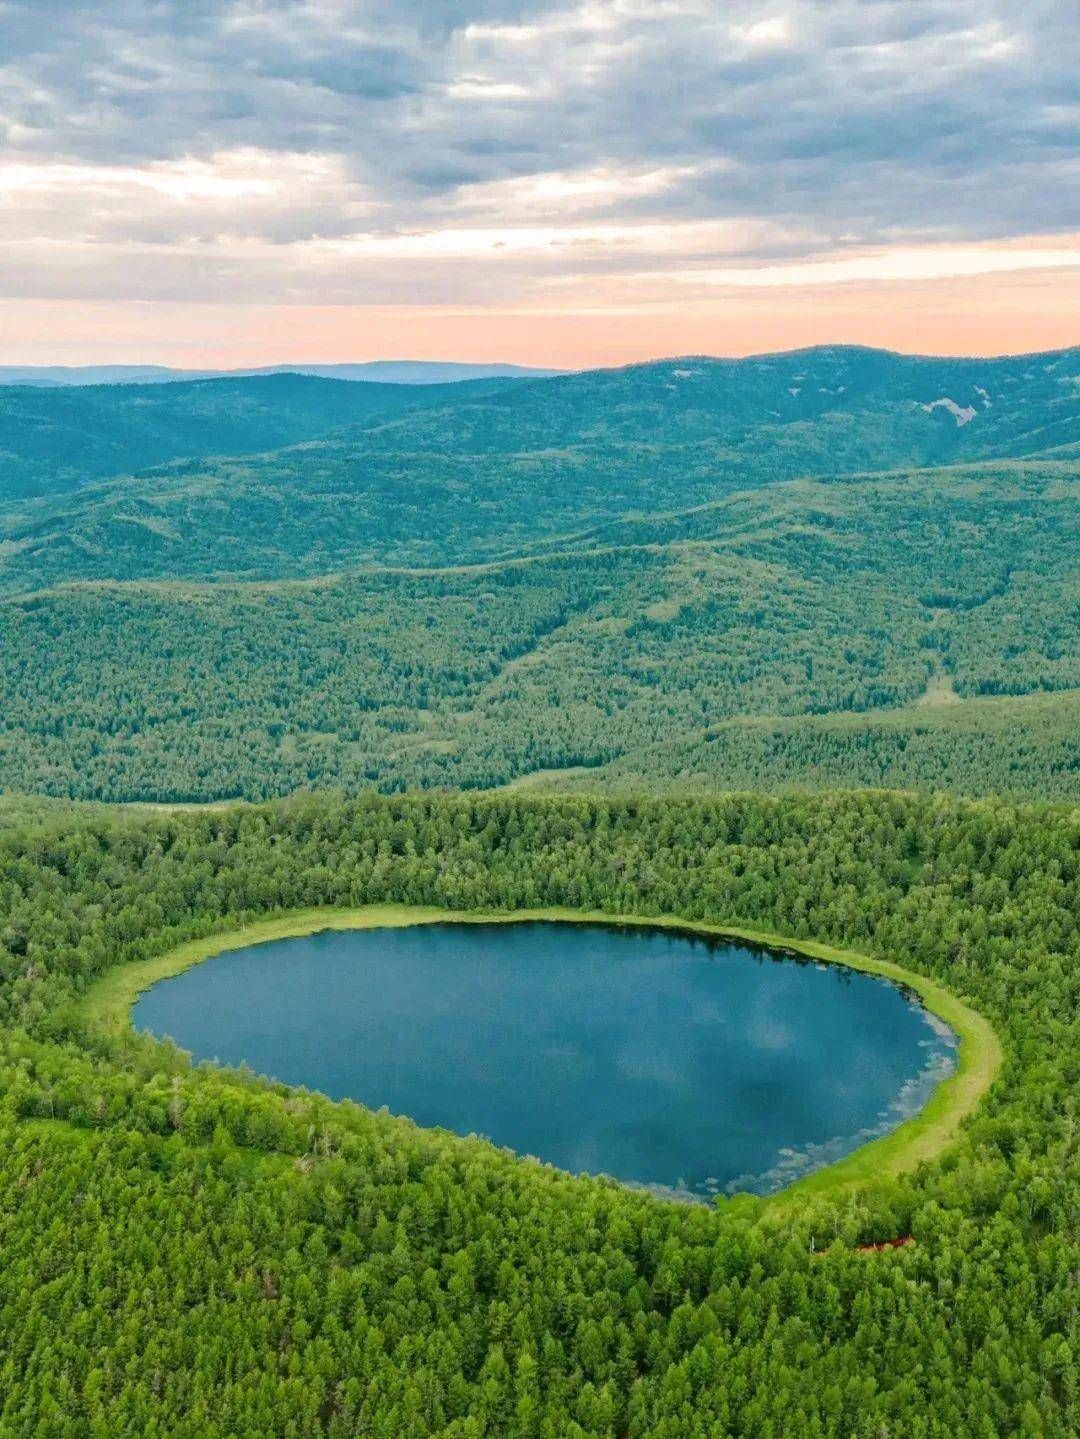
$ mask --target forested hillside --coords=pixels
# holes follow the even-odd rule
[[[440,387],[360,386],[288,376],[197,384],[51,391],[0,389],[0,447],[6,496],[45,495],[39,503],[0,507],[0,589],[10,591],[79,578],[279,578],[305,576],[372,562],[445,565],[503,556],[631,514],[676,510],[794,478],[1056,454],[1080,443],[1080,351],[997,361],[937,361],[839,347],[743,361],[684,360],[526,382],[492,381]],[[72,495],[75,480],[106,480]],[[138,474],[162,459],[177,462]]]
[[[0,827],[1,1094],[0,1431],[11,1436],[346,1439],[361,1433],[380,1439],[805,1439],[897,1435],[942,1439],[1067,1439],[1075,1433],[1076,1102],[1080,1087],[1077,813],[1064,810],[868,793],[820,798],[602,801],[500,796],[311,801],[178,817],[58,816]],[[912,1173],[835,1196],[723,1202],[718,1210],[664,1203],[605,1181],[573,1178],[504,1151],[233,1072],[191,1066],[177,1050],[99,1026],[87,991],[114,968],[279,909],[392,901],[477,911],[548,905],[731,923],[865,949],[944,982],[994,1021],[1005,1062],[985,1102],[948,1151]],[[858,1248],[901,1236],[915,1242],[881,1253]]]
[[[476,403],[468,396],[451,408],[389,421],[370,442],[384,449],[464,450],[471,453],[513,453],[609,443],[620,445],[714,445],[716,456],[756,464],[773,452],[777,464],[832,471],[949,462],[992,455],[1014,457],[1080,441],[1080,349],[994,359],[944,359],[904,355],[852,346],[823,347],[736,360],[690,357],[560,377],[544,383],[505,389]]]
[[[769,788],[871,783],[1033,796],[1080,794],[1075,720],[1080,679],[1080,516],[1073,443],[1080,443],[1080,351],[996,360],[931,360],[851,348],[828,348],[743,361],[681,360],[544,379],[423,386],[358,384],[290,376],[180,384],[0,391],[0,729],[2,786],[90,800],[260,798],[307,788],[489,787],[531,779],[609,785],[644,779]],[[992,696],[1015,697],[1011,705],[963,707]]]
[[[612,522],[555,553],[473,568],[374,571],[315,581],[260,584],[100,583],[59,587],[0,604],[0,754],[8,786],[82,798],[192,800],[284,794],[298,788],[502,784],[533,772],[619,763],[596,779],[693,774],[727,785],[890,783],[1033,795],[1079,792],[1080,584],[1076,567],[1080,490],[1068,464],[1030,463],[787,483],[676,514]],[[1011,707],[967,706],[978,696],[1021,696]]]
[[[1076,352],[1004,362],[937,362],[830,349],[745,363],[690,361],[442,394],[284,380],[80,391],[0,391],[13,434],[0,513],[0,871],[0,1434],[41,1439],[356,1439],[1072,1439],[1077,1399],[1075,1283],[1080,681]],[[697,922],[847,947],[938,981],[994,1025],[1003,1059],[980,1057],[983,1102],[945,1148],[860,1185],[682,1206],[348,1104],[205,1065],[119,1025],[105,997],[127,964],[270,917],[367,905],[426,906],[471,914],[546,908]],[[85,801],[195,803],[289,797],[165,814]]]
[[[704,730],[633,750],[604,766],[527,774],[512,783],[568,789],[660,790],[826,790],[840,786],[945,791],[973,795],[993,793],[1076,800],[1080,787],[1080,690],[958,702],[949,691],[931,691],[920,703],[897,710],[790,717],[754,717],[728,719]]]
[[[42,389],[0,385],[0,507],[25,497],[64,494],[90,482],[175,460],[270,450],[323,436],[344,425],[369,422],[428,404],[442,405],[459,390],[454,384],[417,387],[388,384],[353,385],[344,381],[284,374],[236,380]],[[502,382],[477,381],[461,391],[485,394]]]

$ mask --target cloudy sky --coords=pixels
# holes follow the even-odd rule
[[[1080,21],[1076,0],[789,0],[779,4],[694,0],[0,0],[0,362],[226,364],[405,356],[591,364],[682,352],[742,353],[837,339],[958,353],[1046,348],[1080,341]]]

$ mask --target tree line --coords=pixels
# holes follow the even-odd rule
[[[1065,1439],[1074,1432],[1077,1152],[1080,823],[1073,809],[869,792],[779,799],[491,796],[318,797],[210,813],[140,816],[14,808],[0,832],[0,1314],[0,1433],[15,1435],[342,1436],[556,1439],[815,1439],[901,1435],[929,1439]],[[663,1203],[605,1181],[571,1177],[482,1143],[418,1129],[404,1120],[204,1065],[149,1039],[100,1031],[82,1006],[91,984],[112,967],[278,910],[380,901],[483,910],[556,905],[735,924],[867,950],[943,981],[993,1020],[1005,1050],[1002,1074],[951,1150],[911,1175],[778,1211],[755,1199],[722,1200],[716,1210]],[[903,1235],[916,1243],[877,1254],[855,1246]]]
[[[1075,486],[1059,466],[1005,467],[775,487],[683,514],[614,522],[566,551],[471,568],[356,573],[309,582],[77,585],[0,602],[0,763],[6,787],[72,798],[118,800],[264,799],[308,788],[490,787],[542,770],[610,764],[655,780],[676,778],[682,766],[663,766],[670,741],[696,752],[698,772],[738,786],[874,784],[1065,797],[1080,790],[1071,711],[972,708],[970,722],[911,708],[934,679],[960,699],[1055,694],[1080,689],[1080,599],[1075,573]],[[778,742],[761,743],[766,730],[717,729],[726,719],[771,719]],[[865,727],[819,725],[820,716],[867,716]],[[880,710],[908,710],[903,724],[873,715]]]

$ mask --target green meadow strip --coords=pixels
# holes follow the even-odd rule
[[[646,916],[551,908],[504,911],[461,911],[383,903],[359,908],[311,908],[278,915],[189,942],[147,961],[117,966],[92,987],[79,1006],[80,1017],[90,1030],[115,1035],[131,1031],[131,1008],[138,996],[152,985],[219,954],[273,940],[306,936],[321,931],[400,927],[428,923],[509,923],[529,921],[618,924],[670,929],[742,941],[827,964],[842,965],[899,983],[915,993],[925,1008],[948,1025],[959,1038],[956,1071],[939,1085],[923,1109],[887,1134],[865,1144],[841,1160],[807,1175],[765,1202],[769,1212],[781,1213],[799,1199],[816,1197],[897,1176],[939,1156],[956,1137],[964,1119],[974,1111],[1000,1071],[1001,1046],[990,1023],[950,991],[930,979],[895,964],[825,944],[742,927],[685,920],[674,915]]]

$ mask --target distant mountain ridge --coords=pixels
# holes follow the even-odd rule
[[[515,381],[502,379],[463,381],[451,385],[355,384],[340,380],[284,373],[233,379],[202,379],[171,383],[42,387],[0,387],[0,505],[38,495],[65,493],[96,481],[179,460],[252,454],[315,440],[347,426],[385,419],[413,408],[477,396]]]
[[[1080,349],[987,361],[922,358],[848,347],[824,348],[747,360],[678,359],[530,381],[496,379],[414,387],[283,375],[146,386],[0,389],[0,589],[18,591],[77,578],[294,578],[369,563],[425,565],[460,564],[525,552],[633,515],[679,510],[792,479],[1021,459],[1073,459],[1080,447]]]
[[[1080,572],[1080,349],[994,360],[934,359],[836,346],[738,361],[691,357],[541,379],[492,378],[422,386],[290,374],[122,386],[0,387],[0,771],[7,786],[91,798],[209,799],[327,787],[485,786],[514,782],[685,782],[769,786],[887,783],[1069,797],[1080,794]]]
[[[126,577],[0,597],[0,768],[9,787],[82,797],[205,800],[241,794],[253,799],[304,788],[486,787],[533,776],[544,782],[698,780],[753,788],[888,783],[1080,797],[1080,638],[1076,552],[1080,498],[1076,467],[1061,462],[987,463],[977,466],[778,484],[747,490],[695,511],[624,520],[550,553],[455,568],[358,568],[356,552],[411,533],[407,504],[418,506],[426,529],[449,536],[479,505],[417,490],[391,504],[396,479],[359,513],[347,486],[303,505],[257,486],[203,539],[185,490],[148,510],[132,496],[103,526],[89,516],[50,549],[59,579],[80,571]],[[222,570],[261,570],[258,585],[222,582]],[[197,499],[208,519],[229,491]],[[352,546],[353,570],[330,574]],[[182,566],[203,571],[200,581],[176,579]],[[310,579],[271,579],[306,565]]]
[[[63,366],[0,366],[0,384],[51,388],[102,385],[178,383],[194,380],[247,378],[286,374],[295,374],[327,379],[409,385],[445,384],[480,379],[536,379],[565,374],[567,370],[494,363],[394,360],[319,365],[287,363],[263,367],[228,369],[183,369],[152,365]]]

